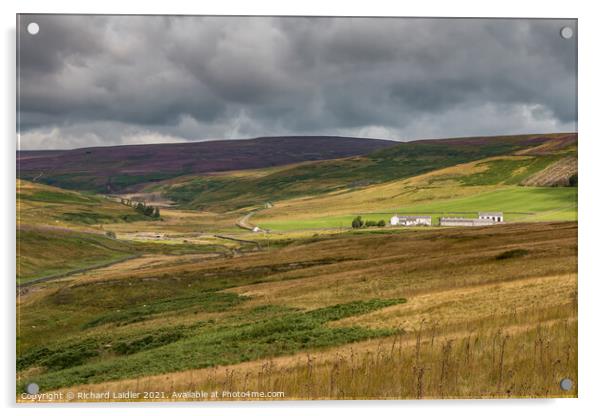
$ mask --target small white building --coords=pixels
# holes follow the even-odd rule
[[[478,218],[481,219],[492,220],[495,222],[499,223],[503,222],[503,212],[479,212],[478,214]]]
[[[251,230],[254,232],[259,232],[262,230],[257,226],[256,226]]]
[[[432,222],[431,216],[402,216],[394,215],[390,220],[390,225],[395,226],[431,226]]]

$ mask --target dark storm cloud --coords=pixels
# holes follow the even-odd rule
[[[558,34],[564,24],[576,28],[576,21],[546,20],[526,20],[350,18],[264,18],[23,15],[20,19],[19,49],[21,144],[23,148],[76,147],[98,145],[297,134],[335,134],[408,140],[413,138],[576,130],[576,39],[564,40]],[[40,23],[40,34],[32,36],[25,31],[30,20]]]

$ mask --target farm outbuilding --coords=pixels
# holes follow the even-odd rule
[[[492,220],[495,222],[503,222],[503,213],[501,212],[479,212],[478,217],[479,219]]]
[[[503,222],[503,212],[479,212],[478,218],[447,217],[440,217],[440,226],[483,226],[492,225]]]
[[[440,226],[483,226],[496,224],[492,219],[487,219],[469,218],[455,217],[440,217]]]
[[[432,224],[432,220],[431,216],[402,216],[394,215],[390,220],[390,225],[395,226],[429,226]]]

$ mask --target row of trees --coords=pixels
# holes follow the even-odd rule
[[[156,207],[151,205],[147,205],[143,202],[135,202],[129,199],[121,198],[121,203],[127,206],[129,206],[135,209],[135,211],[141,214],[152,218],[159,219],[160,217],[160,211],[159,207]]]
[[[352,224],[352,228],[358,229],[356,228],[373,227],[384,227],[386,224],[385,220],[380,219],[382,220],[376,221],[370,220],[364,221],[361,216],[358,216],[353,219]]]
[[[143,215],[157,219],[161,218],[160,217],[160,211],[159,207],[155,207],[150,205],[146,205],[146,204],[142,202],[138,202],[134,207],[137,212]]]

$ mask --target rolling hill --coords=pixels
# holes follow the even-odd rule
[[[570,141],[560,138],[552,138],[532,148],[528,155],[521,151],[490,157],[435,170],[404,179],[393,180],[356,189],[343,189],[323,194],[282,200],[269,209],[258,212],[253,219],[260,226],[273,230],[311,229],[339,227],[348,227],[354,216],[361,215],[367,220],[387,220],[393,213],[432,215],[436,222],[439,216],[474,216],[479,211],[504,211],[506,221],[573,221],[577,219],[577,187],[567,186],[569,175],[574,175],[577,170],[565,169],[559,174],[555,166],[567,164],[567,160],[576,160],[576,136]],[[539,185],[538,178],[551,176],[550,171],[554,172],[554,186],[526,186],[530,184]],[[564,146],[556,145],[561,140]],[[559,182],[564,186],[556,186]]]
[[[547,135],[532,135],[449,139],[407,142],[362,156],[296,164],[275,168],[229,172],[215,174],[186,176],[163,182],[147,189],[160,192],[183,207],[219,211],[227,211],[274,202],[335,192],[369,192],[371,186],[415,176],[472,161],[483,160],[489,157],[543,148],[554,149],[506,161],[499,160],[487,162],[495,164],[484,179],[477,174],[463,179],[466,185],[490,184],[496,179],[490,177],[495,171],[503,176],[517,168],[522,168],[521,174],[507,181],[517,183],[563,156],[576,154],[576,134],[552,134]],[[563,146],[550,146],[559,141]]]
[[[19,223],[30,225],[40,224],[87,230],[98,224],[106,224],[118,222],[125,222],[148,221],[150,218],[138,213],[133,208],[108,199],[102,196],[77,192],[23,180],[17,180],[17,213]]]
[[[94,191],[100,193],[112,193],[134,188],[139,185],[187,174],[227,171],[237,169],[249,169],[283,165],[297,162],[330,159],[359,155],[393,146],[396,142],[382,140],[342,137],[316,136],[300,137],[266,137],[247,140],[224,140],[189,143],[137,145],[87,148],[61,151],[22,151],[17,154],[18,177],[70,189]]]
[[[107,265],[147,253],[171,253],[204,252],[214,250],[216,246],[208,245],[203,246],[190,244],[172,245],[161,245],[115,239],[110,226],[134,226],[140,229],[157,229],[156,223],[164,223],[138,213],[133,208],[100,196],[80,193],[22,180],[17,180],[17,284],[23,284]]]
[[[566,187],[561,188],[509,186],[505,187],[492,187],[466,188],[453,187],[442,189],[433,189],[430,194],[418,192],[414,199],[410,196],[411,188],[402,189],[406,196],[392,199],[386,203],[382,200],[359,205],[349,198],[328,197],[305,201],[299,200],[292,200],[277,206],[272,210],[263,210],[253,217],[253,223],[275,232],[282,232],[304,230],[345,229],[351,226],[353,218],[359,215],[364,220],[380,221],[384,219],[386,223],[393,214],[408,215],[430,215],[433,219],[433,225],[438,225],[440,217],[476,217],[478,211],[504,211],[504,222],[573,221],[577,221],[577,189]],[[428,195],[434,196],[432,201],[420,200]],[[441,196],[437,200],[436,193]]]
[[[99,196],[89,195],[26,181],[17,180],[17,280],[20,284],[39,279],[71,272],[125,259],[135,254],[133,248],[127,244],[107,237],[100,228],[101,224],[136,221],[144,221],[148,218],[136,213],[133,209]]]

